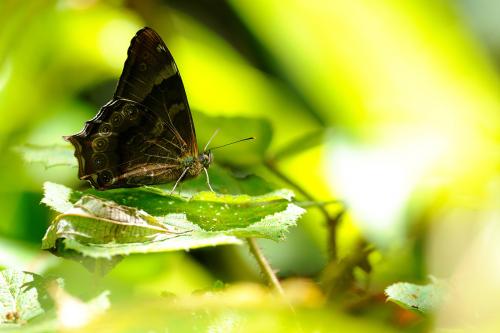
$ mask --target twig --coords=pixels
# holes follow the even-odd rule
[[[255,258],[260,268],[262,273],[266,278],[268,282],[275,290],[279,294],[283,296],[284,292],[280,283],[277,277],[271,267],[269,263],[258,246],[254,238],[246,238],[249,245],[250,251]]]
[[[303,332],[301,325],[297,318],[297,314],[292,304],[285,297],[284,291],[278,279],[269,263],[256,242],[255,238],[246,238],[251,252],[256,259],[260,267],[261,271],[268,281],[268,282],[273,288],[282,298],[291,311],[293,315],[294,323],[296,326],[298,332]]]
[[[344,208],[338,213],[332,217],[323,205],[318,205],[317,207],[325,217],[327,223],[329,235],[328,250],[330,261],[337,261],[337,226],[339,222],[342,218],[344,214]],[[272,159],[265,160],[265,164],[269,170],[273,172],[276,176],[293,187],[299,192],[308,200],[315,201],[312,195],[290,178],[278,169],[275,163]]]
[[[327,201],[295,201],[294,203],[299,206],[303,208],[314,207],[321,206],[325,207],[331,205],[338,205],[342,207],[345,206],[345,202],[338,200],[331,200]]]

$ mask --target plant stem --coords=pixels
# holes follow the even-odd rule
[[[284,292],[280,283],[272,268],[262,252],[254,238],[246,238],[249,245],[250,251],[255,258],[260,268],[262,273],[266,278],[268,282],[279,295],[284,295]]]
[[[337,227],[344,214],[344,208],[338,213],[332,217],[323,205],[318,205],[317,207],[325,217],[327,223],[329,238],[329,243],[328,241],[329,248],[328,250],[330,261],[337,261]],[[315,201],[312,195],[308,192],[302,187],[278,169],[273,159],[267,159],[265,162],[266,167],[271,171],[279,178],[293,187],[307,199],[311,201]]]

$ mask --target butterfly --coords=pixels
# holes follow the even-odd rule
[[[75,147],[75,156],[78,161],[78,175],[80,179],[89,181],[94,188],[100,190],[175,182],[172,192],[181,180],[198,176],[204,170],[209,188],[213,191],[209,181],[207,170],[213,160],[212,152],[205,147],[204,151],[199,153],[193,120],[180,74],[172,55],[161,38],[153,29],[147,27],[138,31],[132,39],[122,73],[112,100],[103,106],[94,118],[86,122],[84,128],[79,133],[63,137]]]

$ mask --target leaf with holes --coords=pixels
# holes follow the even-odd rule
[[[46,289],[47,280],[36,274],[9,269],[5,269],[0,272],[0,327],[6,327],[19,326],[25,324],[32,319],[44,313],[53,306]]]
[[[47,168],[58,166],[68,166],[75,167],[77,166],[77,162],[74,156],[74,151],[70,145],[42,145],[26,144],[15,148],[15,151],[21,154],[24,160],[29,163],[41,163]]]
[[[187,198],[171,194],[158,188],[146,187],[131,189],[119,189],[103,192],[89,190],[84,192],[74,191],[64,186],[46,182],[43,202],[59,213],[48,229],[41,247],[61,255],[78,253],[91,258],[107,258],[134,253],[143,253],[181,250],[226,244],[241,244],[240,237],[257,237],[278,240],[283,239],[288,228],[295,225],[297,219],[304,213],[303,209],[290,202],[293,193],[287,190],[275,191],[261,196],[235,195],[223,195],[210,192],[200,192]]]

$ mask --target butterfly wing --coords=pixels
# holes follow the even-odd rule
[[[161,38],[153,29],[146,27],[137,32],[130,45],[126,62],[115,93],[114,98],[121,98],[139,102],[145,105],[165,122],[172,125],[178,133],[177,139],[181,139],[186,144],[188,149],[194,156],[198,156],[198,150],[193,122],[182,80],[173,57]]]
[[[148,27],[138,32],[132,40],[123,72],[118,84],[113,100],[106,104],[93,119],[88,122],[80,133],[64,138],[73,144],[79,165],[79,178],[88,180],[95,188],[103,190],[120,187],[128,187],[169,182],[177,179],[184,169],[180,160],[186,156],[197,157],[198,151],[193,123],[183,84],[172,56],[157,33]]]

